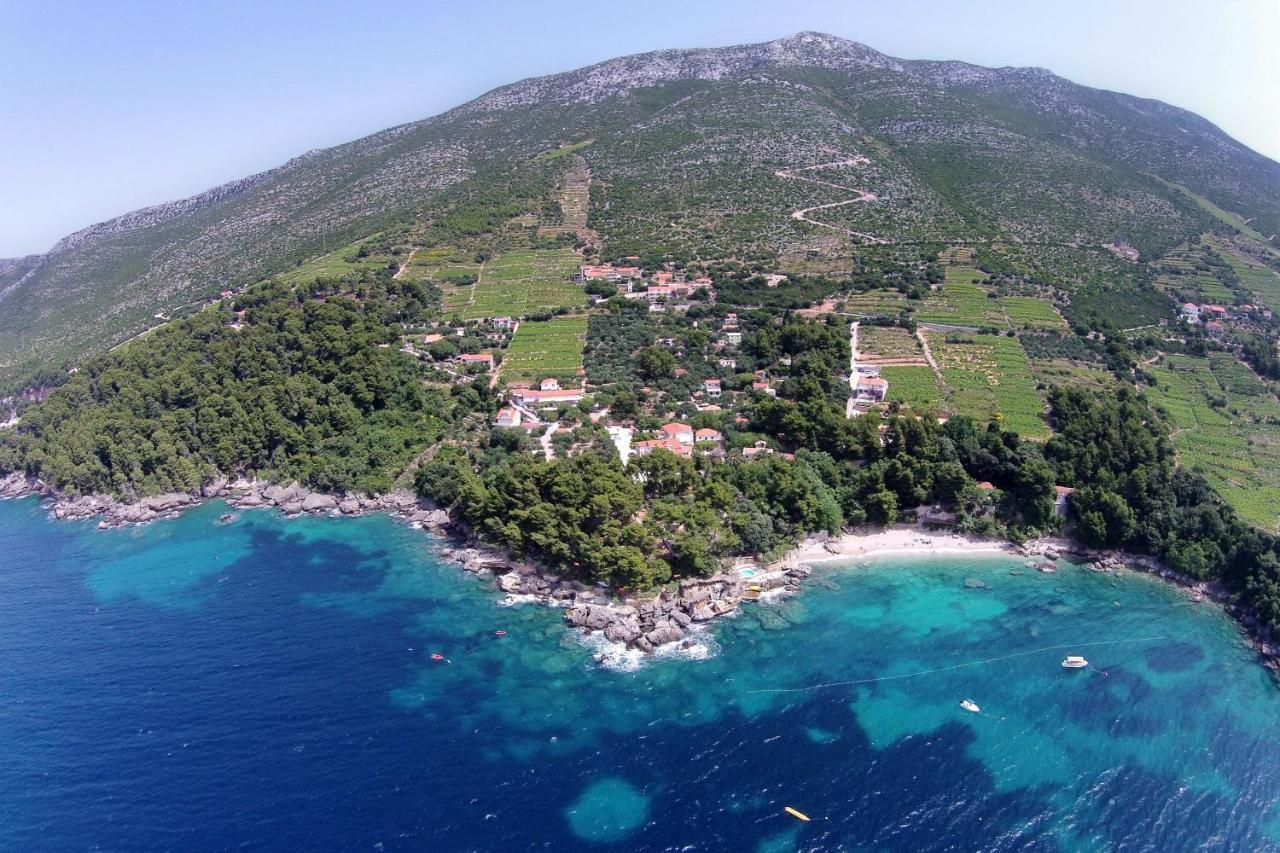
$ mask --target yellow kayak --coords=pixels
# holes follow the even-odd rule
[[[786,806],[784,809],[787,813],[801,821],[808,822],[811,820],[807,815],[790,806]]]

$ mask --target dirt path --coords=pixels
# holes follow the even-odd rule
[[[399,279],[404,273],[418,251],[418,247],[414,247],[410,251],[408,255],[397,271],[393,276],[393,279]]]
[[[540,443],[543,449],[546,461],[552,461],[554,457],[554,450],[552,444],[552,438],[557,431],[559,426],[558,422],[553,420],[550,423],[548,428],[541,438]]]
[[[945,395],[948,389],[939,366],[934,357],[923,329],[917,327],[916,336],[921,344],[925,360],[934,372],[940,387]]]
[[[869,202],[877,200],[876,194],[867,190],[845,186],[834,182],[808,176],[799,173],[828,168],[865,165],[868,161],[866,157],[856,156],[842,160],[791,169],[777,170],[774,175],[780,178],[804,181],[856,194],[854,198],[814,206],[794,211],[791,215],[793,219],[862,239],[872,244],[889,244],[889,240],[864,232],[857,231],[834,225],[811,218],[810,214],[819,211],[837,208],[853,204]]]
[[[851,350],[849,372],[849,382],[850,390],[846,406],[846,418],[854,417],[854,411],[857,380],[857,358],[858,352],[857,348],[859,321],[854,320],[850,325],[850,346]]]
[[[485,266],[487,262],[482,261],[477,270],[477,277],[475,282],[469,287],[469,295],[466,307],[474,307],[476,289],[482,283]]]

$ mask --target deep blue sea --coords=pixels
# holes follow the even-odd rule
[[[0,848],[7,850],[425,850],[429,851],[1280,850],[1280,694],[1221,611],[1138,574],[1117,578],[1070,567],[1046,576],[1005,557],[892,558],[821,569],[804,595],[749,608],[703,635],[701,659],[662,656],[632,671],[603,668],[553,609],[504,605],[491,586],[434,557],[428,535],[385,518],[287,520],[260,510],[220,526],[221,503],[142,528],[98,532],[91,523],[53,523],[34,500],[0,503]],[[1066,672],[1058,663],[1073,650],[1091,659],[1089,670]],[[813,817],[802,824],[782,811],[787,804]],[[964,697],[981,705],[980,715],[959,708]]]

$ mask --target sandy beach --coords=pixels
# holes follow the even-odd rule
[[[1015,547],[1011,543],[965,536],[960,534],[928,531],[912,526],[891,528],[864,534],[848,534],[822,541],[807,541],[786,555],[776,566],[817,563],[887,555],[929,555],[967,553],[1014,553]]]

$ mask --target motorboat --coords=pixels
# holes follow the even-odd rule
[[[980,713],[981,711],[980,707],[974,702],[968,699],[965,699],[960,702],[960,706],[965,710],[974,713]]]
[[[1062,661],[1061,666],[1067,669],[1080,669],[1088,666],[1088,662],[1084,657],[1076,655],[1069,655]]]

